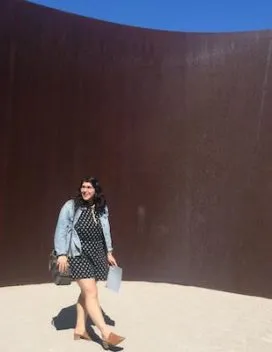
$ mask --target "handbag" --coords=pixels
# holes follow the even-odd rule
[[[56,250],[52,250],[49,256],[49,270],[51,274],[53,281],[56,285],[70,285],[72,281],[70,268],[68,266],[68,268],[65,272],[61,272],[59,271],[57,261],[58,257],[55,251]],[[71,248],[72,238],[74,225],[75,209],[73,213],[72,227],[69,242],[68,251],[68,255],[70,254]]]

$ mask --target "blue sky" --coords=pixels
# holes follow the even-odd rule
[[[86,16],[118,23],[148,28],[179,31],[209,32],[236,31],[267,29],[272,29],[272,0],[205,0],[144,0],[38,0],[32,0],[30,1],[65,11],[75,13]]]

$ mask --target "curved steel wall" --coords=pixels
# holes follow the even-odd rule
[[[5,19],[2,40],[1,70],[4,74],[1,81],[4,97],[1,134],[3,156],[1,166],[1,258],[3,262],[0,281],[2,285],[45,281],[49,279],[47,271],[47,257],[51,247],[56,218],[61,204],[76,191],[80,178],[87,174],[95,174],[100,178],[108,198],[114,242],[120,263],[124,267],[125,279],[165,281],[258,295],[271,296],[272,284],[270,279],[272,243],[271,202],[272,96],[271,73],[272,32],[221,34],[206,34],[174,33],[133,28],[74,16],[21,1],[15,1],[8,11],[1,11]]]

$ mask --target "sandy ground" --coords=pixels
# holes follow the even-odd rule
[[[272,352],[272,300],[227,293],[198,288],[175,285],[139,282],[124,282],[118,295],[104,287],[104,283],[99,284],[101,305],[107,316],[115,322],[114,330],[127,338],[122,345],[124,351],[133,352],[230,352]],[[0,311],[1,315],[0,332],[0,352],[38,352],[103,351],[102,347],[97,342],[73,341],[72,336],[73,331],[72,327],[75,319],[73,305],[79,293],[76,284],[64,287],[58,287],[52,284],[9,287],[0,288]]]

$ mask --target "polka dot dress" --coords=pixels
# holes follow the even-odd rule
[[[102,226],[101,225],[100,220],[94,209],[88,208],[83,208],[82,212],[75,226],[77,232],[81,242],[82,248],[82,253],[80,256],[69,258],[69,262],[72,279],[93,278],[97,280],[106,280],[108,273],[108,264],[105,244]]]

